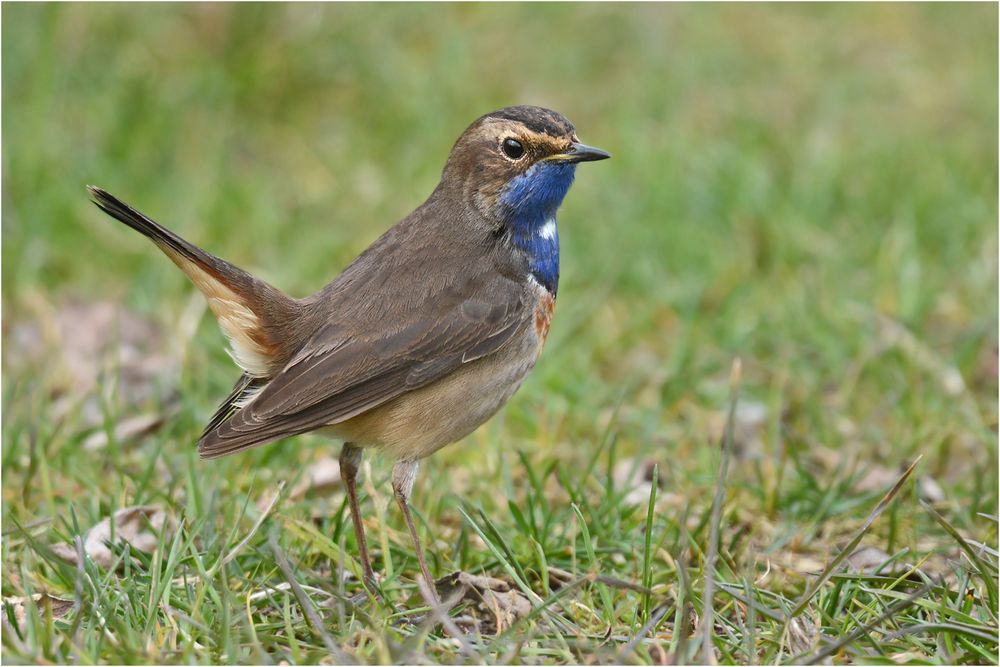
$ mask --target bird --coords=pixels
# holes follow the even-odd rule
[[[201,290],[229,343],[229,353],[243,372],[198,439],[198,454],[206,460],[233,454],[280,439],[314,431],[343,442],[339,461],[350,510],[365,588],[378,594],[356,491],[363,450],[369,447],[392,460],[391,486],[414,546],[423,582],[431,592],[435,587],[410,510],[410,500],[420,461],[446,445],[459,441],[493,416],[515,393],[535,365],[547,336],[556,302],[560,255],[556,214],[574,180],[577,164],[610,158],[609,152],[581,143],[574,127],[560,112],[524,105],[502,108],[477,118],[454,143],[435,189],[423,203],[378,238],[327,285],[311,296],[295,298],[187,241],[103,189],[88,185],[91,200],[105,213],[149,238]]]

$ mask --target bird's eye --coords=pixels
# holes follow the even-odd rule
[[[501,148],[505,156],[513,160],[520,159],[524,154],[524,147],[520,142],[512,138],[507,138],[502,143]]]

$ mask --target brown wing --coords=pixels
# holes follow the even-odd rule
[[[383,322],[369,321],[365,330],[357,331],[358,322],[340,322],[334,319],[322,326],[283,370],[278,373],[249,404],[233,413],[230,418],[204,434],[199,442],[199,453],[206,458],[218,457],[281,438],[344,421],[407,392],[429,384],[464,364],[497,351],[517,332],[530,325],[533,311],[526,301],[522,284],[496,274],[489,278],[481,276],[460,290],[452,289],[385,317]]]

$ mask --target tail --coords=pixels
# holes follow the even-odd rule
[[[88,186],[93,202],[104,212],[152,240],[192,281],[205,296],[231,346],[231,356],[250,378],[268,378],[283,366],[294,351],[297,325],[302,316],[302,304],[239,268],[191,244],[100,188]]]

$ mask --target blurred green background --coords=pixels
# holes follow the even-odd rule
[[[805,363],[809,371],[789,382],[805,401],[813,398],[871,343],[874,312],[901,320],[990,397],[997,377],[976,375],[982,349],[996,345],[997,168],[996,7],[985,5],[756,6],[620,5],[4,5],[3,290],[5,313],[15,313],[19,295],[30,289],[51,297],[109,295],[167,319],[190,288],[156,250],[88,205],[83,184],[102,185],[193,241],[299,296],[317,290],[382,231],[421,202],[436,183],[451,143],[473,118],[502,105],[528,103],[553,107],[570,117],[584,140],[612,151],[614,160],[583,168],[562,212],[563,276],[559,313],[540,374],[525,393],[589,410],[605,406],[623,388],[652,383],[658,394],[690,394],[694,381],[739,353],[768,373]],[[921,376],[900,372],[882,377],[878,393],[899,394],[885,407],[863,399],[851,411],[883,409],[884,436],[905,447],[914,412],[927,413]],[[219,362],[205,372],[224,385],[233,371]],[[202,356],[220,341],[210,321]]]
[[[614,160],[583,166],[560,214],[563,274],[552,332],[538,368],[503,415],[465,445],[446,449],[427,466],[431,480],[455,463],[468,473],[496,468],[521,446],[571,463],[586,459],[617,406],[615,436],[621,448],[660,460],[672,489],[704,499],[716,472],[709,433],[726,396],[729,367],[735,355],[744,359],[743,396],[766,409],[764,458],[733,473],[749,489],[745,506],[784,516],[832,511],[818,498],[797,506],[782,466],[807,470],[808,455],[825,450],[892,468],[923,453],[925,471],[940,480],[961,524],[996,506],[997,342],[997,6],[993,4],[626,5],[596,4],[369,4],[3,5],[3,299],[5,330],[47,301],[56,309],[69,298],[119,301],[169,328],[188,309],[193,289],[152,245],[90,206],[83,185],[102,186],[192,241],[299,297],[319,289],[384,230],[419,204],[432,191],[454,138],[477,116],[504,105],[537,104],[561,111],[575,123],[582,141],[610,150]],[[196,433],[236,375],[213,321],[205,316],[181,364],[182,416],[161,453],[173,470],[192,464]],[[104,491],[82,501],[79,492],[104,468],[74,451],[70,426],[52,444],[53,489],[35,504],[4,503],[23,522],[83,501],[97,517],[108,496],[128,500],[131,473],[113,472]],[[5,372],[5,447],[26,448],[7,420],[46,419],[26,387],[39,378]],[[205,470],[237,471],[309,460],[316,450],[292,446],[261,450]],[[4,491],[27,480],[27,464],[10,454],[4,465]],[[452,482],[489,505],[494,477]],[[8,336],[3,351],[8,362],[20,352]]]

